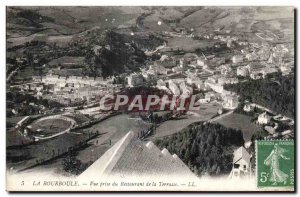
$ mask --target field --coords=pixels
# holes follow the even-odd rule
[[[52,7],[48,6],[38,7],[27,6],[20,9],[20,7],[14,7],[10,6],[7,10],[8,19],[7,22],[8,30],[7,34],[10,36],[28,36],[35,33],[42,33],[48,35],[58,35],[67,36],[79,33],[91,28],[98,26],[104,29],[107,28],[115,28],[123,25],[127,26],[131,26],[135,25],[135,20],[140,14],[144,12],[143,8],[137,9],[133,9],[129,7],[108,7],[108,8],[96,6],[84,7],[77,7],[73,6],[69,7],[54,6]],[[51,18],[49,20],[39,21],[35,19],[22,17],[16,14],[25,10],[30,10],[42,16]],[[34,26],[29,22],[34,21],[41,26],[38,28]],[[48,41],[52,41],[60,37],[54,37]],[[25,22],[29,23],[27,26]],[[61,42],[56,40],[55,42]]]
[[[71,133],[67,133],[55,138],[47,140],[41,143],[30,144],[25,147],[13,147],[7,148],[7,167],[12,168],[16,170],[24,169],[32,166],[42,161],[45,161],[68,151],[68,149],[77,145],[90,137],[86,134],[79,135]]]
[[[34,131],[38,130],[36,129],[40,129],[44,132],[42,133],[49,133],[54,134],[52,133],[57,133],[61,132],[65,130],[71,126],[71,122],[70,122],[66,120],[60,119],[56,118],[58,119],[48,119],[37,122],[35,122],[31,124],[33,132]]]
[[[243,136],[245,141],[249,141],[254,133],[259,130],[261,129],[261,127],[251,122],[251,117],[242,114],[232,113],[232,114],[220,119],[215,122],[217,122],[227,127],[239,129],[243,132]]]
[[[98,139],[100,144],[105,141],[109,139],[112,140],[112,143],[116,142],[124,136],[130,131],[132,131],[136,133],[142,130],[147,130],[145,129],[149,128],[150,124],[143,121],[139,119],[130,119],[128,115],[123,114],[115,116],[114,116],[96,124],[86,130],[90,131],[88,132],[93,132],[97,131],[101,134],[104,134]]]
[[[66,47],[73,37],[73,36],[58,35],[52,36],[48,36],[47,32],[43,32],[46,34],[41,34],[43,38],[41,39],[37,39],[38,35],[39,36],[41,35],[35,34],[28,36],[23,36],[12,38],[8,38],[7,41],[7,48],[10,48],[16,46],[23,45],[28,42],[30,42],[36,40],[42,40],[49,44],[57,43],[57,46],[64,47]]]
[[[171,135],[179,132],[186,127],[194,122],[205,121],[210,119],[217,114],[217,112],[220,106],[216,103],[210,103],[208,104],[202,104],[200,108],[199,112],[193,114],[189,113],[181,118],[174,120],[170,120],[166,121],[159,125],[160,126],[156,129],[156,133],[150,138],[160,138],[162,137]]]
[[[53,66],[57,65],[70,66],[70,68],[71,68],[75,67],[72,65],[80,65],[84,63],[84,57],[79,57],[67,56],[63,56],[65,57],[61,57],[53,60],[48,63],[48,65]]]
[[[182,49],[186,51],[193,51],[199,48],[203,48],[210,47],[214,46],[215,42],[214,41],[204,40],[194,40],[193,38],[187,37],[172,37],[174,38],[167,39],[168,43],[168,46],[174,48],[175,51],[177,48]]]
[[[126,134],[130,131],[136,132],[147,129],[151,125],[139,119],[130,119],[128,115],[124,114],[120,115],[114,116],[83,130],[84,134],[96,132],[98,131],[100,135],[94,139],[89,142],[90,146],[84,148],[79,150],[76,158],[80,160],[84,163],[88,163],[93,162],[104,154],[104,152],[108,150],[112,146]],[[42,166],[38,166],[34,169],[45,169],[53,171],[58,174],[63,173],[61,162],[62,162],[62,157],[47,163]],[[71,135],[80,137],[81,135]],[[65,136],[65,134],[61,136]]]

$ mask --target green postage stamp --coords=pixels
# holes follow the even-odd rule
[[[295,168],[294,167],[294,141],[273,140],[271,141],[266,140],[256,141],[256,151],[257,183],[257,187],[293,187],[294,185]]]

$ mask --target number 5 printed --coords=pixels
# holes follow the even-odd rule
[[[267,180],[268,174],[265,172],[261,172],[260,177],[260,182],[265,183]]]

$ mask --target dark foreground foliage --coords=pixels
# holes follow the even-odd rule
[[[233,152],[236,148],[243,145],[244,141],[241,131],[234,129],[225,127],[219,124],[213,124],[209,123],[205,124],[201,123],[195,123],[186,128],[185,131],[172,135],[172,136],[157,140],[156,143],[160,148],[167,148],[171,154],[177,154],[189,167],[193,171],[199,176],[204,175],[208,175],[212,176],[229,174],[232,168]]]

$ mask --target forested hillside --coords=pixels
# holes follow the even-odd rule
[[[294,74],[287,76],[278,76],[274,79],[269,78],[258,80],[250,80],[246,82],[235,84],[229,84],[225,86],[225,89],[235,92],[241,96],[241,101],[246,99],[250,101],[264,106],[278,113],[284,114],[294,119],[295,109],[295,85]]]
[[[196,174],[200,176],[205,175],[211,175],[209,176],[229,174],[232,168],[233,151],[240,146],[242,146],[244,142],[241,130],[230,129],[218,124],[213,124],[209,123],[205,124],[201,123],[195,123],[184,129],[185,131],[176,134],[169,137],[157,140],[156,143],[160,148],[167,148],[171,154],[177,154]]]

